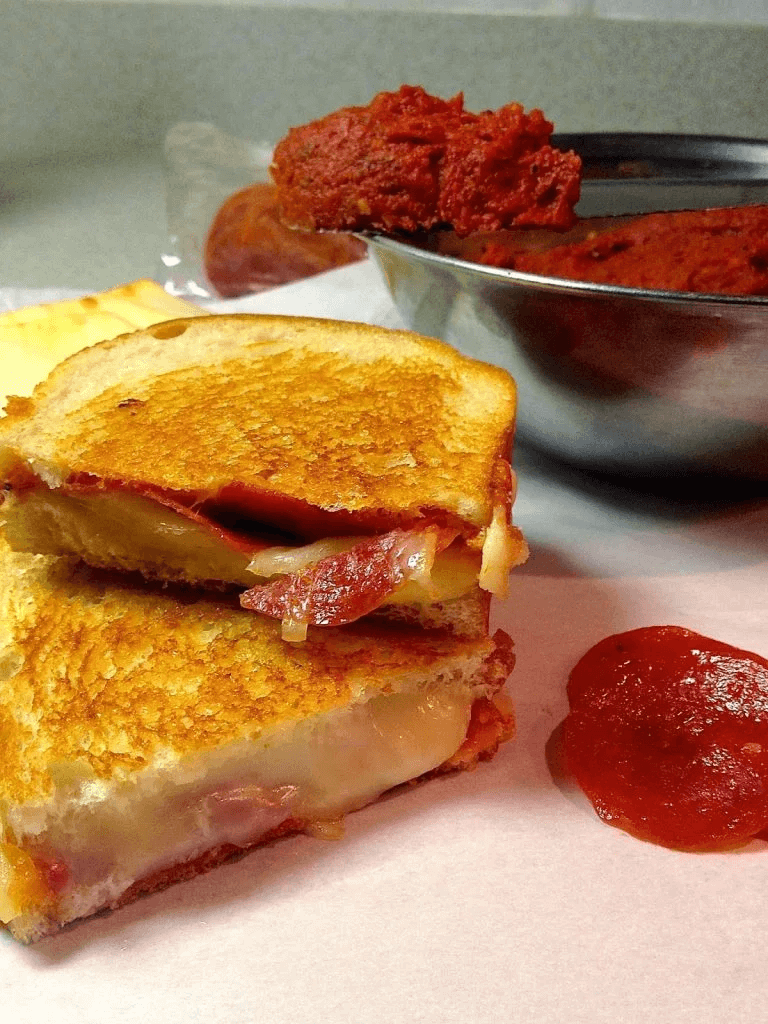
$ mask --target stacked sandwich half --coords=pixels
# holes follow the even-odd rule
[[[509,461],[515,414],[514,384],[504,371],[467,359],[446,345],[411,334],[333,321],[267,316],[218,316],[171,320],[85,349],[61,363],[29,398],[11,398],[0,424],[0,478],[4,484],[0,542],[0,917],[21,941],[34,941],[67,923],[207,869],[242,850],[287,832],[323,828],[401,783],[490,757],[513,730],[512,716],[496,699],[513,665],[511,640],[487,628],[491,594],[505,595],[509,569],[525,558],[525,542],[510,522],[514,483]]]

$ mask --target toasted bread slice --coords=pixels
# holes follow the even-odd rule
[[[329,541],[336,571],[352,558],[343,552],[357,540],[402,530],[407,544],[391,557],[408,566],[385,595],[390,600],[410,581],[409,607],[449,602],[459,595],[434,582],[457,578],[474,552],[476,565],[462,592],[476,586],[503,595],[510,567],[526,558],[525,542],[509,521],[514,488],[510,461],[516,402],[514,382],[504,370],[464,357],[446,344],[408,332],[319,319],[241,315],[175,320],[98,345],[63,362],[28,400],[13,402],[0,426],[0,469],[9,493],[3,513],[10,543],[17,549],[45,553],[75,553],[94,566],[140,571],[147,576],[213,586],[258,584],[284,573],[282,560],[265,564],[264,553]],[[294,563],[293,574],[305,573],[317,551],[313,548],[308,562]],[[263,612],[272,602],[272,593],[254,603]],[[291,618],[278,607],[265,613]]]
[[[464,768],[491,754],[513,730],[512,716],[492,703],[513,665],[511,642],[504,634],[462,641],[450,634],[371,624],[311,631],[299,648],[282,643],[277,622],[247,613],[236,605],[93,570],[71,560],[11,553],[0,538],[0,852],[0,917],[20,941],[33,941],[72,921],[195,873],[278,834],[320,826],[370,802],[390,788],[441,769]]]
[[[446,344],[408,332],[333,321],[275,316],[233,315],[174,320],[89,348],[62,362],[35,392],[31,403],[18,403],[11,409],[1,437],[7,452],[55,487],[80,474],[212,498],[234,482],[253,489],[267,502],[271,494],[310,506],[319,516],[345,513],[354,524],[399,525],[435,508],[479,531],[490,524],[494,504],[496,463],[508,455],[515,415],[515,384],[504,370],[466,358]]]
[[[36,384],[43,380],[59,362],[83,348],[131,330],[144,328],[167,319],[204,314],[204,310],[169,294],[153,281],[142,279],[109,290],[74,299],[28,306],[0,314],[0,346],[3,352],[3,373],[0,397],[0,407],[9,395],[29,395]]]

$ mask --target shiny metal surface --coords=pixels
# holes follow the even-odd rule
[[[612,473],[655,476],[718,473],[768,481],[768,297],[707,296],[578,283],[478,265],[409,242],[375,234],[367,239],[371,256],[378,263],[395,302],[409,326],[422,333],[442,338],[466,353],[506,367],[517,380],[519,392],[518,438],[582,468]],[[594,136],[566,137],[595,178],[585,181],[579,212],[584,216],[768,201],[768,143],[675,136]]]

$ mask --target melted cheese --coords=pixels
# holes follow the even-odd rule
[[[39,488],[16,500],[9,500],[1,511],[7,537],[13,548],[47,554],[77,553],[89,562],[113,568],[151,572],[153,563],[164,566],[169,576],[194,582],[221,581],[246,587],[277,574],[299,572],[323,558],[352,546],[360,537],[331,538],[294,548],[272,547],[253,555],[234,548],[204,524],[187,518],[153,500],[123,491],[108,491],[82,495],[65,494],[60,491]],[[430,604],[462,596],[477,582],[481,554],[460,545],[454,545],[436,555],[430,575],[409,582],[385,600],[390,604]]]
[[[480,587],[503,599],[508,596],[509,582],[509,575],[512,568],[526,561],[528,554],[527,544],[520,530],[508,523],[505,508],[501,506],[496,506],[491,524],[487,530],[482,549],[482,561],[478,581]]]
[[[367,702],[285,728],[275,735],[200,754],[184,762],[148,769],[121,783],[79,778],[77,772],[57,773],[61,787],[48,806],[11,809],[6,814],[12,842],[0,845],[0,919],[6,922],[43,909],[35,880],[29,878],[30,852],[66,867],[67,883],[56,899],[66,916],[82,916],[119,897],[132,883],[165,868],[192,859],[224,842],[245,847],[290,818],[309,824],[333,820],[368,803],[392,787],[419,776],[447,761],[461,745],[468,728],[474,694],[465,691],[377,695]]]
[[[147,571],[150,576],[153,563],[165,566],[169,576],[192,581],[224,581],[245,586],[254,585],[254,575],[248,571],[249,554],[234,549],[203,524],[185,517],[153,500],[123,491],[108,491],[84,495],[69,494],[40,487],[19,499],[7,501],[0,511],[8,541],[14,549],[44,554],[78,554],[88,562],[110,568]]]

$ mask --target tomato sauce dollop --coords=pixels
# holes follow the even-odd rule
[[[564,723],[564,753],[569,768],[601,819],[640,838],[681,850],[698,851],[729,848],[746,842],[768,826],[768,659],[676,626],[650,626],[608,637],[589,650],[572,671],[568,685],[570,711]]]
[[[307,230],[353,231],[368,230],[412,232],[450,224],[460,237],[477,230],[492,231],[513,226],[570,227],[575,221],[574,205],[579,200],[582,163],[576,152],[561,152],[551,145],[552,125],[537,108],[527,112],[518,102],[478,113],[466,110],[462,93],[448,100],[427,93],[421,86],[402,85],[397,92],[379,92],[368,105],[345,107],[307,124],[292,128],[276,145],[271,169],[284,223]]]

